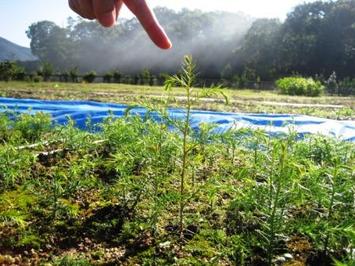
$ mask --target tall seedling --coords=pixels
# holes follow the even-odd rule
[[[182,146],[182,166],[180,174],[180,192],[179,215],[179,232],[181,241],[184,237],[183,231],[184,231],[183,223],[184,221],[184,209],[185,203],[184,199],[185,193],[185,185],[187,173],[188,163],[188,159],[190,151],[189,146],[189,138],[191,130],[190,123],[191,109],[193,101],[193,85],[195,81],[196,75],[196,66],[190,56],[185,56],[181,74],[172,76],[166,80],[165,87],[167,91],[171,90],[173,86],[177,86],[181,87],[185,90],[186,96],[186,113],[183,125],[179,129],[181,132],[183,137]]]
[[[225,95],[220,87],[199,89],[199,90],[194,88],[194,84],[196,80],[197,73],[196,72],[196,66],[191,56],[186,56],[185,55],[181,74],[172,76],[167,79],[165,83],[165,89],[169,92],[174,86],[183,88],[185,91],[186,102],[185,103],[185,116],[182,123],[176,123],[175,125],[182,135],[182,156],[181,160],[182,164],[180,175],[180,192],[179,215],[179,231],[180,239],[183,240],[184,236],[184,229],[183,225],[184,219],[184,211],[186,192],[186,178],[188,173],[190,154],[194,147],[192,139],[192,131],[190,123],[192,107],[194,103],[198,102],[202,98],[220,95],[224,98],[226,103],[228,103],[228,97]],[[192,175],[192,184],[194,178]]]

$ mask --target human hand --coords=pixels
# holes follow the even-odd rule
[[[151,9],[148,6],[145,0],[69,0],[69,5],[71,9],[83,17],[89,19],[97,19],[100,24],[106,27],[110,27],[114,25],[117,19],[122,6],[124,4],[134,13],[153,42],[159,47],[163,49],[168,49],[172,47],[171,43],[163,28],[160,25]]]

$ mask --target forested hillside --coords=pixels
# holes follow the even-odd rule
[[[13,43],[5,39],[0,37],[0,61],[12,60],[27,61],[35,60],[36,58],[31,54],[31,50]]]
[[[200,75],[206,78],[244,78],[248,80],[272,80],[285,75],[296,74],[307,76],[317,76],[326,80],[334,71],[340,79],[355,76],[355,0],[340,0],[338,1],[320,1],[297,6],[287,17],[284,22],[274,19],[262,19],[254,20],[246,15],[221,12],[204,13],[200,11],[184,10],[177,12],[164,8],[159,8],[154,11],[174,43],[174,48],[167,52],[159,51],[149,40],[136,19],[120,21],[119,25],[109,30],[103,28],[94,22],[70,19],[67,28],[60,27],[49,21],[44,21],[32,24],[27,33],[31,40],[32,51],[43,61],[53,64],[60,72],[77,66],[82,72],[93,70],[101,72],[117,69],[128,74],[141,73],[143,69],[148,69],[154,73],[176,72],[184,54],[192,54],[198,64]]]

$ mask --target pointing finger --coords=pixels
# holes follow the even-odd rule
[[[69,0],[68,2],[71,9],[78,14],[83,17],[89,19],[94,19],[95,17],[95,15],[93,11],[92,6],[91,0]]]
[[[116,9],[117,4],[118,0],[93,0],[93,7],[95,15],[97,19],[100,23],[101,24],[106,27],[110,27],[113,26],[116,21],[116,18],[118,14],[118,12]]]
[[[126,5],[136,16],[154,43],[159,47],[163,49],[168,49],[172,47],[171,41],[169,39],[164,30],[159,23],[151,9],[148,6],[145,0],[122,0]]]
[[[116,21],[117,21],[119,14],[123,4],[123,1],[121,0],[119,0],[115,2],[116,12]]]
[[[81,16],[82,16],[82,14],[80,6],[79,0],[68,0],[69,5],[72,10]]]
[[[90,0],[78,0],[79,5],[82,16],[88,19],[95,19],[95,14],[93,8],[92,1]]]

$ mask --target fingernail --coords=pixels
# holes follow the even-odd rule
[[[171,42],[169,38],[167,41],[166,47],[165,45],[164,49],[171,49],[173,46],[172,42]]]

